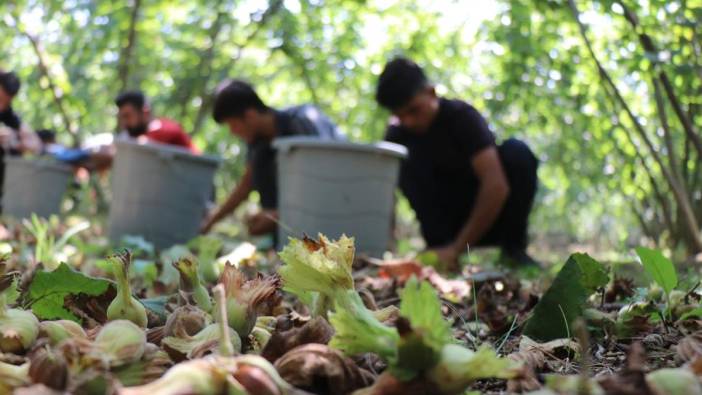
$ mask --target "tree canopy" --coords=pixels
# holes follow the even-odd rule
[[[442,95],[463,98],[481,110],[500,140],[514,135],[529,142],[541,160],[541,185],[532,230],[537,234],[608,243],[620,247],[644,237],[687,252],[702,252],[702,133],[702,43],[700,27],[702,0],[593,1],[561,0],[497,1],[479,5],[471,1],[192,0],[180,2],[158,0],[117,2],[102,0],[17,0],[0,4],[0,68],[15,70],[24,82],[14,107],[33,128],[55,127],[61,140],[69,144],[92,134],[115,130],[113,98],[123,89],[140,88],[151,98],[154,111],[182,122],[200,147],[227,159],[218,184],[230,187],[242,169],[243,157],[240,144],[210,118],[211,92],[226,76],[250,80],[269,104],[280,107],[307,102],[316,103],[356,141],[381,140],[388,115],[374,103],[375,81],[385,61],[400,53],[422,64]]]

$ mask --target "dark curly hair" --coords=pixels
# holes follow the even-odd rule
[[[394,110],[405,105],[422,89],[429,85],[429,82],[421,67],[411,60],[403,57],[397,57],[388,62],[385,67],[379,78],[376,90],[376,101],[382,106],[390,110]]]

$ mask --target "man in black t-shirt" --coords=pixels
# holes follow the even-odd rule
[[[19,91],[21,84],[19,78],[12,72],[7,72],[0,70],[0,198],[2,195],[2,189],[4,182],[4,170],[5,166],[4,159],[4,155],[20,155],[25,152],[31,152],[38,153],[41,148],[41,142],[34,132],[25,125],[23,125],[20,118],[14,111],[12,107],[12,101]]]
[[[19,116],[14,112],[11,105],[15,95],[18,93],[20,86],[20,81],[14,73],[0,71],[0,123],[13,130],[19,130],[21,123]]]
[[[226,123],[232,133],[242,139],[247,145],[247,161],[243,177],[224,203],[204,221],[201,231],[206,234],[212,226],[231,213],[246,199],[251,191],[255,190],[259,192],[262,211],[250,217],[247,222],[249,233],[253,235],[259,235],[275,231],[277,217],[277,180],[276,155],[271,143],[274,138],[287,136],[302,135],[325,139],[339,139],[344,138],[331,120],[313,105],[302,105],[280,110],[269,107],[259,97],[250,84],[240,80],[226,80],[217,90],[214,104],[213,117],[217,123]]]
[[[528,216],[531,209],[537,185],[537,160],[525,143],[512,138],[498,146],[486,122],[475,108],[463,101],[439,98],[420,67],[409,59],[397,58],[387,64],[379,79],[376,95],[377,102],[395,115],[386,133],[386,140],[406,146],[410,154],[401,166],[400,187],[416,214],[428,248],[434,250],[443,262],[454,267],[460,254],[466,251],[466,246],[495,245],[501,247],[504,261],[512,263],[538,264],[526,254]]]

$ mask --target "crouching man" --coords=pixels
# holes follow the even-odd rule
[[[516,139],[509,139],[498,145],[485,120],[475,108],[464,101],[439,97],[421,68],[410,60],[398,57],[387,64],[378,81],[376,99],[380,105],[390,110],[394,116],[386,134],[386,140],[406,146],[410,155],[401,167],[400,187],[415,212],[428,248],[436,252],[441,261],[455,268],[460,254],[466,251],[466,246],[500,246],[505,263],[529,265],[538,264],[526,253],[528,220],[537,187],[537,159],[525,143]]]
[[[248,232],[252,235],[262,235],[276,231],[278,218],[277,205],[278,189],[276,155],[271,143],[275,138],[293,136],[307,136],[323,139],[339,139],[344,138],[331,120],[318,109],[310,104],[295,106],[281,110],[273,108],[264,103],[249,83],[239,80],[228,80],[221,84],[217,91],[214,103],[213,116],[216,122],[227,125],[231,133],[245,142],[247,146],[247,158],[244,173],[238,184],[223,204],[209,215],[203,223],[201,231],[205,234],[218,222],[233,212],[254,190],[259,193],[262,210],[247,219]]]

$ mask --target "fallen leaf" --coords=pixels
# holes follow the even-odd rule
[[[545,341],[569,337],[569,329],[577,318],[582,316],[584,305],[589,295],[593,293],[597,288],[605,286],[608,281],[607,272],[603,265],[596,261],[586,254],[573,254],[568,260],[534,309],[532,317],[527,321],[524,334],[532,338]]]
[[[390,260],[388,261],[383,261],[378,264],[379,267],[378,276],[382,278],[395,278],[401,283],[405,282],[414,275],[418,278],[424,278],[423,273],[424,266],[422,266],[419,262],[412,260]]]
[[[532,352],[537,350],[546,354],[556,355],[562,349],[570,353],[576,354],[580,352],[580,345],[575,341],[568,339],[557,339],[542,343],[537,342],[527,336],[522,336],[519,345],[519,352]]]
[[[683,362],[687,362],[699,359],[702,355],[702,333],[698,333],[693,334],[689,335],[681,339],[677,345],[676,348],[677,357]]]
[[[111,282],[104,279],[91,278],[73,270],[67,264],[63,263],[53,272],[42,271],[36,272],[25,294],[22,295],[25,305],[31,308],[34,314],[41,319],[68,319],[78,322],[84,321],[66,306],[67,296],[74,303],[81,299],[80,294],[98,298],[109,292],[116,292]],[[91,300],[83,298],[82,300]]]
[[[646,356],[645,351],[641,343],[633,342],[630,348],[627,356],[625,368],[617,375],[610,375],[600,379],[599,384],[605,390],[608,395],[650,395],[652,394],[646,382],[645,375],[645,366]]]
[[[369,374],[362,372],[354,362],[339,351],[322,344],[308,344],[292,349],[276,361],[275,366],[282,378],[289,383],[298,388],[318,394],[323,395],[347,394],[371,384],[373,380]]]
[[[614,280],[608,287],[605,293],[604,301],[607,303],[612,303],[618,300],[621,300],[633,296],[635,293],[634,287],[634,283],[632,279],[621,277],[615,276]]]
[[[300,327],[292,327],[287,330],[282,330],[278,328],[273,334],[261,352],[261,356],[272,363],[294,348],[303,345],[312,343],[327,344],[331,339],[334,333],[333,329],[325,319],[321,317],[316,317]]]

